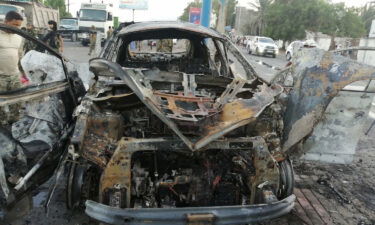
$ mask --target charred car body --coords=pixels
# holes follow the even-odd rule
[[[74,109],[78,104],[78,98],[83,96],[85,92],[83,85],[76,72],[69,73],[62,56],[41,42],[18,29],[4,25],[0,25],[0,31],[10,33],[13,38],[32,43],[38,51],[31,49],[23,54],[20,64],[29,83],[21,88],[0,92],[0,112],[6,114],[1,114],[0,137],[0,146],[1,150],[0,159],[0,221],[14,219],[9,215],[16,211],[16,218],[22,213],[17,210],[17,205],[21,200],[23,205],[28,205],[27,201],[35,189],[51,177],[54,173],[55,168],[64,161],[62,156],[67,149],[67,143],[73,131],[74,125],[72,114]],[[17,112],[9,110],[19,104]],[[14,118],[11,119],[4,118],[8,114]],[[15,117],[12,113],[19,114]]]
[[[152,22],[132,25],[121,30],[106,45],[99,58],[90,60],[90,69],[95,75],[94,81],[82,102],[75,112],[77,121],[70,148],[72,162],[68,179],[68,206],[73,208],[85,202],[87,214],[93,218],[109,224],[243,224],[275,218],[290,211],[294,205],[293,184],[293,168],[287,156],[311,132],[330,101],[345,84],[371,77],[373,69],[354,62],[347,62],[337,56],[317,50],[294,64],[292,68],[277,77],[277,82],[270,84],[260,79],[245,58],[228,39],[212,30],[191,24],[172,22]],[[150,52],[146,42],[150,40],[178,39],[176,47]],[[285,74],[292,74],[296,88],[286,91],[281,84],[286,78]]]

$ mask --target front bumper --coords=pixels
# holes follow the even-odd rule
[[[268,204],[251,205],[229,206],[201,207],[177,208],[153,208],[131,209],[120,209],[101,204],[90,200],[86,201],[86,214],[92,218],[104,223],[120,225],[120,224],[127,225],[188,225],[197,224],[214,225],[246,224],[264,221],[276,218],[288,213],[294,208],[295,195],[292,195],[280,201]]]
[[[278,55],[278,51],[274,49],[260,49],[259,52],[261,54],[267,55],[266,54]]]
[[[81,40],[89,40],[89,34],[87,33],[79,33],[78,35],[78,39]]]

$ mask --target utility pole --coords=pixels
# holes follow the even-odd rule
[[[203,0],[202,10],[201,15],[201,25],[206,27],[210,27],[210,22],[212,6],[212,0]]]
[[[221,33],[224,33],[225,31],[226,21],[227,7],[226,0],[220,0],[220,8],[218,18],[217,31]]]

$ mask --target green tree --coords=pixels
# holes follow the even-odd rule
[[[373,5],[372,5],[369,7],[366,6],[362,8],[361,17],[363,23],[364,23],[367,35],[368,34],[369,34],[371,27],[372,21],[375,20],[375,6]]]
[[[273,2],[266,12],[265,16],[267,25],[265,30],[265,34],[275,39],[281,39],[287,41],[291,41],[297,39],[301,39],[305,38],[305,30],[310,30],[316,32],[320,32],[328,34],[332,36],[343,36],[356,38],[364,35],[365,31],[364,25],[360,18],[356,9],[352,8],[345,8],[344,4],[330,4],[323,0],[311,0],[307,1],[303,0],[285,0],[290,4],[285,4],[282,0]]]
[[[359,15],[359,11],[355,8],[351,8],[346,10],[345,14],[342,16],[340,21],[336,21],[338,22],[338,35],[341,36],[347,37],[358,38],[363,36],[366,34],[366,30],[365,25],[361,19]]]
[[[229,25],[233,27],[235,23],[235,10],[238,3],[238,1],[236,0],[227,0],[227,6],[226,4],[227,9],[226,14],[226,25],[229,26]]]
[[[250,25],[256,30],[256,34],[261,35],[264,33],[264,30],[266,26],[266,15],[267,11],[271,5],[274,1],[272,0],[257,0],[257,2],[251,2],[249,3],[251,7],[255,8],[257,12],[257,15],[256,20]]]
[[[45,5],[55,9],[58,9],[61,18],[68,17],[72,17],[72,15],[68,12],[66,10],[65,0],[44,0],[43,2]]]

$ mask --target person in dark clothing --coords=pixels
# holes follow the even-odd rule
[[[50,20],[48,23],[50,31],[50,32],[45,35],[42,39],[42,41],[57,51],[61,53],[63,52],[63,40],[61,36],[57,31],[57,23],[54,21]]]

